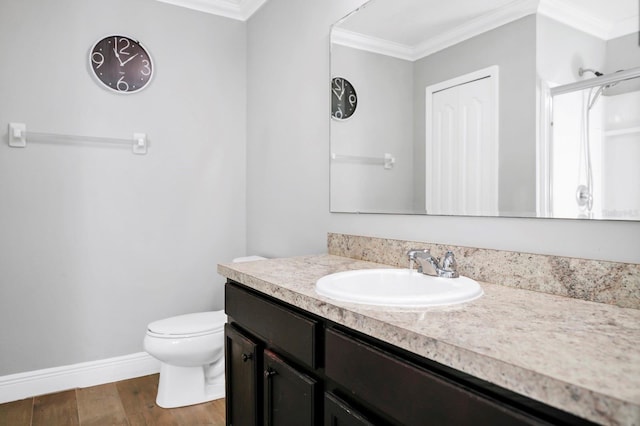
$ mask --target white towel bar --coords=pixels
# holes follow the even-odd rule
[[[335,161],[352,162],[364,164],[379,165],[383,165],[385,169],[392,169],[395,163],[395,158],[389,153],[385,153],[383,158],[377,157],[356,156],[352,155],[344,155],[333,153],[331,153],[331,159]]]
[[[71,135],[37,132],[27,131],[25,123],[9,123],[9,147],[23,148],[26,147],[27,141],[40,141],[47,142],[51,141],[66,142],[88,142],[107,143],[132,144],[132,150],[134,154],[146,154],[148,145],[146,133],[134,133],[132,139],[124,139],[103,137]]]

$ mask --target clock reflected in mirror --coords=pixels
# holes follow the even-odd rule
[[[333,77],[331,84],[331,92],[332,104],[331,117],[337,120],[344,120],[350,118],[356,111],[358,99],[356,92],[352,84],[346,79],[342,77]]]
[[[145,48],[136,40],[126,36],[118,35],[111,35],[96,42],[91,49],[89,56],[90,67],[95,78],[100,85],[113,92],[129,94],[137,92],[147,87],[153,76],[154,69],[151,57]]]

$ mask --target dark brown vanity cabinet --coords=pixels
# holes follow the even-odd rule
[[[227,425],[240,426],[256,425],[293,426],[320,425],[322,416],[320,412],[322,388],[314,372],[318,362],[317,346],[318,334],[321,328],[317,321],[294,312],[236,285],[227,284],[225,291],[225,309],[231,322],[225,326],[226,390]]]
[[[326,426],[415,425],[588,425],[592,423],[503,389],[311,314],[229,280],[225,288],[225,310],[230,319],[225,329],[227,425],[237,426],[256,425]]]

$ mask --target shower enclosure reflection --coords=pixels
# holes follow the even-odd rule
[[[621,71],[606,75],[594,69],[579,69],[580,74],[590,73],[597,77],[577,83],[551,88],[552,102],[552,131],[550,141],[550,187],[547,213],[551,216],[604,219],[619,219],[640,220],[640,168],[638,164],[640,157],[640,67]],[[565,160],[573,157],[573,162]],[[554,161],[554,157],[562,160]]]

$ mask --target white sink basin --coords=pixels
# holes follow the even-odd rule
[[[319,279],[316,283],[316,292],[323,296],[340,301],[372,305],[402,307],[422,307],[447,305],[467,302],[482,296],[483,290],[477,282],[467,277],[451,278],[434,277],[406,269],[364,269],[330,274]]]

